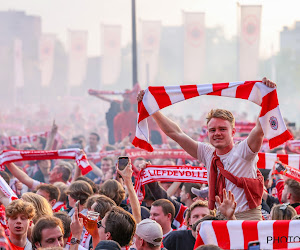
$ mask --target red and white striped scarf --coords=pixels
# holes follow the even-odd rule
[[[4,170],[3,166],[7,163],[19,161],[43,160],[52,159],[74,159],[81,170],[83,175],[84,175],[91,171],[93,169],[92,168],[89,164],[85,155],[80,154],[80,149],[74,148],[72,149],[54,150],[50,151],[18,150],[13,151],[9,151],[5,150],[0,156],[0,165],[2,168],[0,170]]]
[[[173,181],[183,182],[202,183],[207,184],[207,171],[204,167],[186,166],[157,166],[151,165],[139,172],[138,176],[135,183],[135,190],[137,194],[139,200],[142,201],[144,196],[144,190],[143,186],[149,183],[161,181],[166,182],[175,182]]]
[[[276,88],[269,88],[260,81],[247,81],[245,82],[235,82],[211,84],[193,85],[170,86],[150,87],[146,89],[143,99],[139,104],[138,113],[138,122],[135,137],[133,141],[133,145],[149,151],[153,151],[152,147],[149,143],[149,132],[146,118],[153,114],[159,110],[178,102],[202,95],[212,95],[230,97],[244,99],[251,101],[262,107],[259,117],[265,136],[269,141],[270,148],[273,148],[292,138],[292,136],[287,129],[280,112]]]
[[[278,159],[283,163],[288,165],[296,169],[300,169],[300,155],[298,154],[284,154],[266,153],[258,153],[259,159],[257,165],[258,168],[267,169],[273,169],[273,167],[275,163]]]
[[[216,245],[223,249],[248,249],[248,242],[253,241],[260,241],[260,249],[298,248],[300,248],[300,237],[299,232],[300,224],[300,220],[276,220],[254,221],[232,220],[230,221],[206,221],[202,222],[198,236],[195,244],[194,249],[201,245],[211,244]]]
[[[18,199],[18,198],[15,193],[2,177],[1,175],[0,178],[0,189],[7,198],[9,198],[10,201],[17,199]]]

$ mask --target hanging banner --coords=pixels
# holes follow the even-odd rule
[[[41,85],[44,86],[49,86],[52,79],[53,71],[54,59],[55,39],[55,35],[49,34],[44,34],[40,36],[39,47],[39,58],[40,62],[41,80]]]
[[[122,27],[119,25],[105,25],[101,25],[102,50],[101,71],[101,85],[112,85],[116,83],[119,78],[121,69],[121,33]]]
[[[202,78],[204,70],[205,62],[205,13],[187,12],[183,12],[184,26],[184,83],[191,83],[200,82]]]
[[[85,78],[86,74],[87,58],[87,39],[88,33],[85,31],[73,31],[69,30],[68,37],[69,35],[69,45],[70,43],[69,52],[69,63],[68,78],[68,82],[69,86],[80,86]]]
[[[240,9],[239,42],[239,79],[256,79],[258,76],[259,54],[260,33],[261,25],[261,11],[262,9],[260,5],[253,6],[247,5],[241,5]]]
[[[14,42],[14,80],[15,86],[16,88],[23,87],[24,85],[24,79],[23,60],[23,51],[22,40],[18,39],[15,39]]]
[[[161,21],[148,21],[144,20],[141,25],[142,29],[141,34],[142,32],[141,45],[141,54],[140,59],[141,57],[140,70],[140,83],[142,88],[150,85],[154,85],[158,72],[159,55],[161,36]]]

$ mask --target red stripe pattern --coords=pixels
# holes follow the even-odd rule
[[[223,96],[249,100],[262,107],[259,119],[263,129],[265,136],[269,141],[270,148],[273,148],[293,138],[287,129],[280,112],[277,95],[277,92],[275,88],[269,88],[259,81],[245,81],[247,82],[223,83],[219,83],[196,85],[192,85],[170,86],[166,87],[162,86],[156,87],[150,87],[145,90],[145,94],[142,101],[139,105],[138,121],[135,138],[132,142],[134,146],[139,147],[148,151],[153,151],[152,147],[149,143],[149,135],[148,126],[146,118],[159,110],[178,102],[193,98],[203,94],[219,96]]]
[[[260,249],[264,249],[295,248],[299,249],[300,245],[299,239],[299,235],[300,221],[298,220],[291,221],[287,220],[281,221],[243,221],[237,220],[235,221],[205,221],[201,223],[199,234],[198,234],[194,248],[195,249],[201,245],[213,244],[225,249],[247,249],[249,241],[260,241]]]

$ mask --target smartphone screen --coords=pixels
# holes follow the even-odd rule
[[[127,165],[128,165],[129,159],[127,156],[120,156],[118,159],[118,169],[120,170],[124,170]]]
[[[78,201],[76,201],[75,206],[77,209],[78,214],[79,212],[79,201],[80,203],[79,199]]]

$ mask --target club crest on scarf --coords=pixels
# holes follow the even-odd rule
[[[272,118],[271,116],[269,122],[271,126],[271,127],[273,130],[277,130],[278,128],[278,122],[276,117],[272,116]]]

